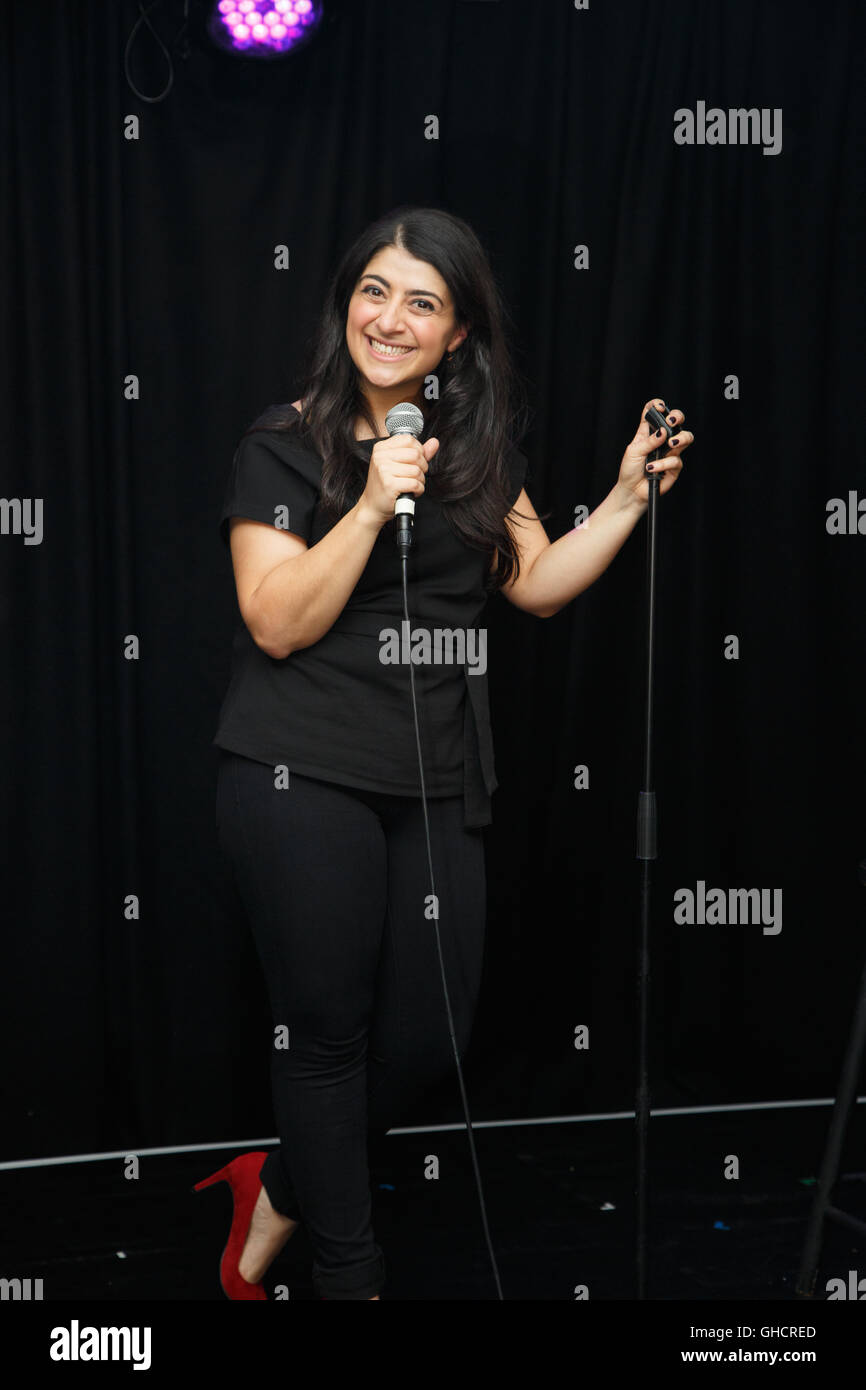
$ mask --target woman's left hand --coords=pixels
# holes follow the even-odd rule
[[[661,398],[653,398],[646,402],[641,412],[640,423],[633,439],[623,455],[617,485],[631,496],[631,500],[647,505],[649,496],[649,478],[647,468],[659,477],[658,494],[663,495],[672,488],[682,469],[682,453],[693,442],[694,434],[681,428],[685,418],[684,413],[678,409],[667,410]],[[650,406],[655,406],[663,415],[674,431],[668,444],[667,452],[655,463],[647,465],[647,457],[663,444],[664,434],[651,432],[649,424],[644,417]]]

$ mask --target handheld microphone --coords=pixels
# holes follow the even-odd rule
[[[421,411],[413,404],[404,402],[396,405],[386,414],[385,425],[389,437],[405,434],[417,439],[423,429],[424,419]],[[397,523],[396,534],[397,545],[405,556],[413,542],[415,495],[410,493],[400,493],[395,501],[395,515]]]

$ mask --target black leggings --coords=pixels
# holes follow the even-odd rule
[[[454,1068],[431,905],[421,798],[365,791],[291,773],[287,789],[276,788],[274,767],[219,749],[217,834],[243,902],[266,979],[275,1030],[271,1067],[273,1104],[281,1146],[265,1159],[260,1176],[274,1209],[306,1224],[314,1253],[313,1286],[326,1299],[369,1299],[383,1288],[384,1258],[372,1231],[367,1139],[397,1125],[408,1103]],[[481,975],[486,906],[483,831],[463,828],[463,797],[427,798],[433,863],[445,971],[460,1058],[468,1044]]]

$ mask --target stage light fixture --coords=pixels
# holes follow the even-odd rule
[[[311,38],[322,19],[323,5],[320,0],[218,0],[207,19],[207,30],[212,40],[223,50],[237,56],[268,60],[287,57]]]

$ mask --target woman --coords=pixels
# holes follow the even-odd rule
[[[512,439],[525,411],[505,340],[504,310],[483,249],[468,224],[441,210],[404,206],[372,224],[349,248],[330,287],[302,397],[290,407],[271,408],[246,432],[236,453],[220,527],[230,542],[240,613],[232,675],[219,722],[218,833],[247,912],[267,982],[275,1032],[271,1080],[280,1150],[243,1155],[197,1186],[228,1180],[235,1212],[220,1270],[229,1298],[264,1299],[261,1278],[300,1220],[305,1220],[314,1252],[313,1285],[320,1298],[379,1300],[385,1262],[372,1232],[367,1139],[397,1124],[408,1101],[449,1072],[453,1057],[426,897],[429,888],[415,727],[407,664],[384,659],[384,634],[402,630],[402,577],[392,518],[399,493],[418,496],[407,586],[411,631],[428,626],[464,633],[468,652],[489,593],[500,589],[513,604],[542,618],[555,613],[602,574],[647,506],[646,457],[660,442],[641,418],[613,488],[584,526],[551,544],[523,486],[528,462]],[[448,659],[419,666],[415,680],[442,949],[459,1055],[468,1044],[480,977],[485,922],[484,827],[495,782],[485,672]],[[387,436],[386,415],[399,402],[415,403],[426,419],[421,437]],[[662,495],[674,484],[691,434],[680,430],[658,468]],[[671,410],[668,423],[682,425],[682,411]]]

